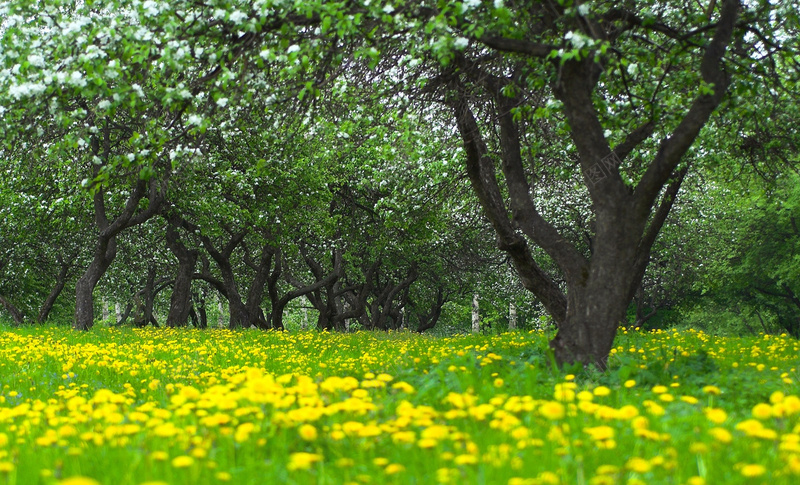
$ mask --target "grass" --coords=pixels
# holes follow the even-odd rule
[[[788,484],[800,481],[800,400],[797,387],[800,344],[789,337],[715,338],[701,332],[621,332],[607,372],[553,370],[548,363],[547,336],[541,332],[436,338],[400,333],[293,333],[101,328],[80,334],[59,326],[0,330],[0,484],[49,484],[348,483],[635,484]]]

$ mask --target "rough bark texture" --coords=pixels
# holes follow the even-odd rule
[[[6,298],[0,295],[0,303],[3,307],[9,314],[16,325],[22,325],[24,322],[24,316],[20,310],[11,302]]]
[[[80,330],[86,330],[92,327],[94,322],[94,307],[93,292],[95,287],[112,263],[116,255],[116,236],[125,229],[144,223],[157,213],[163,201],[164,188],[154,177],[148,182],[141,180],[136,181],[121,213],[111,221],[107,215],[103,187],[97,187],[94,197],[94,219],[98,232],[96,244],[92,261],[76,284],[76,307],[73,328]],[[107,159],[110,151],[109,129],[107,125],[103,134],[103,158]],[[139,203],[145,196],[149,199],[148,208],[138,211]],[[100,153],[99,140],[93,139],[92,148],[95,155]],[[95,177],[99,174],[100,166],[94,165]]]
[[[192,300],[191,285],[198,256],[197,250],[189,250],[180,239],[176,221],[169,221],[166,232],[166,240],[168,248],[177,259],[179,264],[170,301],[169,311],[166,323],[166,327],[182,327],[187,325],[189,315],[192,310]]]
[[[722,66],[722,58],[731,39],[739,8],[738,0],[722,1],[718,22],[708,26],[715,33],[702,54],[699,71],[705,84],[714,85],[713,92],[699,93],[670,135],[662,140],[655,156],[645,167],[644,174],[633,190],[625,184],[619,170],[620,164],[637,146],[650,137],[658,120],[646,119],[612,151],[591,95],[605,67],[592,56],[569,60],[558,65],[558,76],[553,78],[551,90],[562,103],[590,197],[595,218],[595,229],[590,256],[585,256],[540,215],[533,199],[527,169],[523,161],[522,139],[514,111],[526,101],[519,96],[514,75],[508,77],[488,71],[460,54],[456,59],[458,75],[442,78],[460,93],[445,100],[451,106],[465,148],[467,173],[486,215],[498,235],[498,246],[508,254],[525,287],[539,298],[558,325],[558,332],[551,345],[558,363],[594,364],[604,369],[618,327],[647,267],[652,246],[669,212],[688,168],[680,165],[681,160],[724,96],[729,80]],[[488,96],[489,122],[496,130],[499,153],[491,153],[470,105],[470,97],[475,93],[464,88],[467,83],[479,87]],[[487,34],[480,39],[488,49],[544,59],[551,48],[523,40],[512,40]],[[528,248],[528,241],[540,246],[560,268],[565,283],[567,294],[537,265]],[[607,40],[602,26],[586,17],[588,33]],[[604,177],[595,180],[590,174],[601,165]],[[632,15],[627,25],[644,26]],[[499,179],[506,185],[501,191]],[[501,174],[496,168],[497,157]]]

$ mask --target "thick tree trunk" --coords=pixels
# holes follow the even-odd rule
[[[116,255],[116,237],[105,238],[101,235],[99,238],[98,245],[93,259],[89,266],[76,283],[76,303],[75,316],[73,327],[78,330],[88,330],[94,325],[94,307],[93,292],[100,279],[105,273],[113,261]]]
[[[166,236],[167,245],[172,253],[178,260],[179,265],[172,292],[166,327],[181,327],[186,326],[192,306],[192,300],[191,285],[198,256],[197,251],[187,249],[185,245],[181,242],[177,230],[177,225],[171,220],[167,227]]]

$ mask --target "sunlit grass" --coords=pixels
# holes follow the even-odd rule
[[[84,334],[57,327],[5,330],[0,335],[0,484],[71,483],[141,484],[146,483],[467,483],[552,484],[675,483],[796,483],[800,478],[800,404],[797,369],[800,352],[798,342],[787,337],[717,338],[698,332],[622,333],[607,372],[552,370],[546,349],[548,337],[540,332],[442,338],[393,333],[332,334],[97,328]]]

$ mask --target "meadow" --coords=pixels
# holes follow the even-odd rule
[[[253,331],[98,328],[83,333],[55,326],[0,330],[0,484],[149,484],[262,483],[579,484],[787,484],[800,482],[800,343],[784,335],[731,338],[714,337],[697,331],[620,332],[608,371],[554,369],[547,351],[548,335],[540,331],[435,338],[406,333],[282,333]]]

